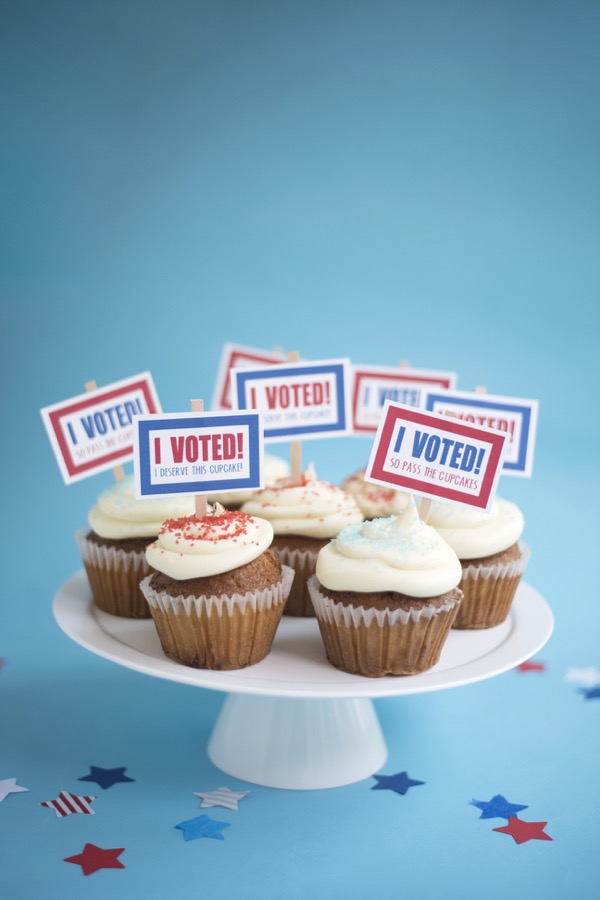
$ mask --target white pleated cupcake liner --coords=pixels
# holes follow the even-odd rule
[[[463,570],[463,580],[468,579],[487,581],[491,579],[499,580],[500,579],[521,577],[525,569],[530,558],[531,552],[529,546],[520,540],[518,546],[520,554],[519,558],[503,563],[497,563],[486,566],[485,565],[479,566],[468,565]]]
[[[348,627],[362,625],[369,626],[374,622],[381,627],[386,626],[390,627],[398,623],[406,625],[409,621],[416,622],[423,618],[428,620],[440,614],[449,612],[458,604],[458,599],[453,599],[446,602],[442,606],[427,605],[409,610],[399,609],[380,609],[343,604],[323,595],[316,574],[308,580],[308,587],[316,614],[320,618],[332,625],[344,625]]]
[[[87,538],[88,531],[80,527],[75,534],[75,539],[84,564],[96,605],[104,611],[119,616],[133,618],[149,618],[150,614],[147,604],[139,588],[140,581],[152,572],[146,558],[145,551],[125,550],[98,544]]]
[[[290,549],[286,547],[271,547],[278,556],[282,564],[289,566],[295,571],[296,577],[284,610],[284,615],[299,617],[314,617],[314,611],[307,585],[308,580],[315,572],[318,551],[296,549]]]
[[[220,617],[224,615],[232,616],[236,608],[243,612],[250,608],[253,612],[269,609],[285,602],[289,593],[295,572],[289,567],[282,564],[282,577],[280,582],[262,590],[249,591],[243,595],[238,593],[229,596],[225,595],[209,597],[205,596],[197,597],[191,595],[181,596],[172,596],[164,591],[157,592],[150,585],[151,576],[147,576],[141,583],[140,587],[150,607],[159,609],[165,613],[184,614],[189,617],[194,615],[198,616],[203,612],[209,616],[216,615]]]

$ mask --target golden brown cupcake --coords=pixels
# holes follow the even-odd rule
[[[270,524],[240,511],[228,511],[217,503],[204,517],[190,516],[165,522],[156,541],[146,551],[148,563],[156,571],[142,582],[141,588],[147,600],[165,654],[178,662],[191,667],[222,670],[243,668],[262,660],[270,650],[293,578],[293,572],[282,565],[274,552],[269,549],[273,533]]]
[[[412,496],[400,516],[377,519],[347,527],[319,553],[315,574],[308,583],[327,657],[333,665],[347,672],[373,677],[417,674],[436,664],[461,602],[462,593],[457,587],[461,577],[461,567],[456,555],[434,530],[420,521]]]
[[[514,503],[496,497],[489,512],[461,505],[433,502],[427,521],[454,550],[461,561],[462,571],[461,587],[464,597],[453,627],[461,629],[483,629],[501,624],[508,615],[519,583],[529,558],[529,548],[520,539],[524,526],[523,514]]]

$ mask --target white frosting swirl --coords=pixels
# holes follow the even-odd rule
[[[474,559],[491,555],[505,550],[517,541],[521,535],[524,527],[524,521],[522,513],[514,503],[496,497],[489,512],[463,505],[444,503],[435,500],[431,506],[428,518],[428,522],[452,548],[461,560]]]
[[[176,580],[206,577],[230,571],[254,560],[268,548],[273,538],[273,530],[269,522],[248,515],[238,511],[228,511],[217,505],[203,517],[190,516],[166,521],[161,529],[157,540],[146,548],[146,558],[150,566]]]
[[[255,497],[243,505],[242,510],[250,514],[262,517],[270,521],[276,535],[290,534],[324,539],[334,537],[348,524],[362,522],[363,516],[354,499],[340,488],[326,482],[318,480],[311,465],[302,476],[301,484],[291,484],[288,478],[279,480],[275,487],[266,488],[258,492]]]
[[[400,514],[407,504],[409,499],[409,494],[389,487],[369,482],[364,480],[365,469],[362,469],[346,478],[341,487],[354,498],[359,508],[365,517],[370,519]]]
[[[288,477],[290,469],[289,463],[285,460],[272,454],[265,454],[263,462],[264,466],[264,479],[265,487],[274,486],[278,480]],[[250,499],[256,494],[256,490],[247,490],[232,491],[220,493],[209,494],[207,498],[210,502],[218,501],[226,507],[233,506],[240,507],[245,502]]]
[[[99,495],[96,505],[89,511],[88,520],[91,529],[100,537],[113,540],[141,537],[155,537],[159,532],[161,526],[165,519],[193,514],[195,502],[192,494],[186,494],[176,497],[153,497],[136,499],[133,476],[127,476],[123,481],[114,483]]]
[[[413,597],[423,598],[436,596],[455,588],[461,580],[462,571],[460,563],[455,553],[430,526],[425,525],[419,518],[412,495],[403,512],[398,516],[376,519],[372,521],[346,527],[338,536],[319,552],[316,567],[316,575],[321,584],[330,590],[361,592],[393,591]]]

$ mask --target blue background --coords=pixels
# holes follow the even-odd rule
[[[567,678],[569,668],[599,667],[597,415],[599,170],[598,165],[598,3],[579,0],[427,0],[202,2],[198,0],[4,0],[2,7],[2,353],[3,593],[0,635],[0,779],[15,777],[27,789],[0,802],[0,893],[6,898],[258,898],[479,898],[592,896],[598,883],[600,703]],[[165,411],[187,411],[191,398],[210,397],[223,342],[298,350],[310,359],[348,357],[358,363],[456,370],[459,388],[541,400],[534,477],[501,479],[500,493],[522,506],[532,555],[526,579],[545,596],[555,613],[556,632],[539,656],[544,671],[508,673],[466,688],[376,702],[390,753],[383,773],[405,772],[426,783],[401,794],[372,790],[374,778],[333,790],[294,793],[241,784],[213,769],[204,750],[223,695],[142,676],[92,655],[64,637],[51,616],[52,597],[80,564],[73,535],[111,474],[64,487],[38,409],[79,393],[90,378],[102,385],[150,368]],[[175,824],[200,813],[192,793],[222,786],[251,790],[237,811],[207,810],[230,824],[222,840],[184,841]],[[545,822],[553,841],[516,842],[491,830],[504,820],[481,820],[471,799],[488,800],[496,793],[527,807],[521,818]],[[306,441],[303,457],[336,484],[368,458],[368,438]],[[62,862],[89,843],[122,848],[124,868],[83,876],[80,867]],[[98,795],[95,815],[59,818],[38,804],[64,790]],[[133,781],[103,789],[79,779],[91,766],[124,767]]]

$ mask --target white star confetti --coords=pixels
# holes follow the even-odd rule
[[[600,684],[600,670],[594,667],[590,667],[581,669],[571,667],[567,669],[566,678],[567,681],[590,687]]]
[[[9,779],[0,780],[0,802],[2,802],[8,795],[12,793],[26,792],[30,789],[17,785],[16,778],[7,778]]]
[[[238,810],[238,802],[250,792],[248,791],[235,792],[226,787],[221,787],[211,792],[194,792],[194,795],[202,799],[202,803],[200,804],[200,808],[215,807],[215,806],[222,807],[232,810]]]

